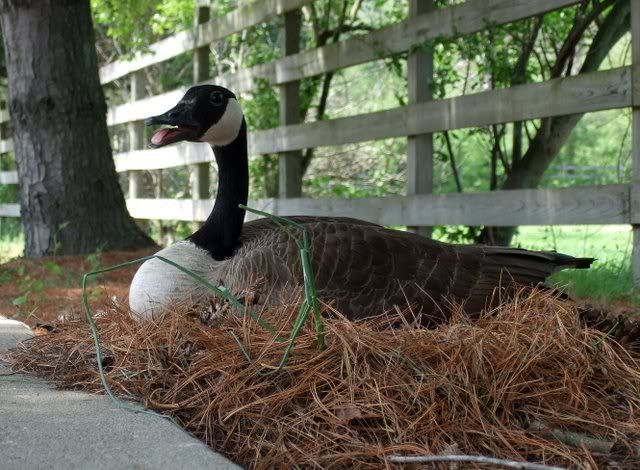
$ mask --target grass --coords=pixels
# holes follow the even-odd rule
[[[594,257],[596,261],[590,270],[569,270],[558,273],[552,277],[552,281],[567,288],[575,297],[607,301],[623,300],[638,303],[640,299],[633,289],[631,269],[631,256],[632,236],[631,227],[627,225],[617,225],[615,226],[562,226],[522,227],[515,241],[515,246],[531,249],[556,251],[579,257]]]

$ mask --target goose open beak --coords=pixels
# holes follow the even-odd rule
[[[171,127],[165,127],[155,132],[152,136],[149,146],[152,148],[157,148],[181,141],[192,141],[197,139],[199,126],[191,117],[191,111],[188,106],[180,103],[170,110],[163,114],[146,119],[145,126],[160,125],[166,125]]]

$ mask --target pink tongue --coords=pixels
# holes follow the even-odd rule
[[[151,138],[151,142],[152,144],[157,145],[161,144],[164,139],[167,135],[168,134],[175,129],[166,128],[158,131],[153,134]]]

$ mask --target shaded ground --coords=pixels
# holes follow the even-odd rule
[[[154,248],[140,251],[115,251],[92,255],[78,256],[64,256],[50,257],[36,260],[18,259],[0,265],[0,313],[8,317],[21,320],[33,327],[37,324],[72,318],[82,312],[81,290],[81,281],[83,273],[96,270],[142,257],[154,253]],[[89,299],[92,306],[103,305],[110,299],[126,300],[130,283],[138,266],[132,266],[102,275],[90,282]]]

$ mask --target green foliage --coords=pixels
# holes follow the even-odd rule
[[[247,120],[249,131],[268,129],[279,126],[279,97],[275,89],[263,80],[256,80],[256,85],[252,93],[240,97],[242,108]]]
[[[631,266],[627,260],[619,263],[608,262],[595,264],[590,270],[573,270],[562,271],[552,276],[550,281],[565,289],[577,298],[585,298],[605,302],[623,301],[640,304],[640,296],[633,289]]]
[[[607,301],[620,300],[638,302],[640,298],[633,288],[630,257],[632,240],[632,233],[629,226],[545,226],[543,227],[522,227],[514,242],[515,246],[531,249],[546,250],[553,250],[579,257],[595,257],[596,261],[589,270],[564,270],[552,276],[551,281],[567,288],[572,295]]]
[[[25,265],[19,265],[14,274],[14,281],[17,285],[21,294],[12,300],[12,304],[17,307],[19,311],[18,316],[27,316],[35,311],[31,304],[40,302],[43,300],[42,293],[45,287],[44,281],[38,277],[34,277],[27,272]]]
[[[474,226],[436,226],[433,230],[433,238],[450,243],[469,243],[469,241],[475,240],[479,235],[482,227]]]
[[[574,130],[558,156],[553,166],[547,173],[543,182],[543,187],[562,187],[595,184],[613,184],[631,181],[631,110],[624,109],[587,114]]]
[[[0,184],[0,203],[13,203],[17,202],[18,198],[18,185],[4,185]]]
[[[6,262],[23,254],[24,242],[22,231],[21,220],[14,218],[0,217],[0,263]],[[3,274],[0,269],[0,285],[2,282]],[[14,201],[6,201],[10,203]]]
[[[338,197],[351,198],[383,196],[393,194],[402,194],[405,190],[405,183],[403,178],[396,176],[404,170],[404,158],[406,143],[405,139],[389,139],[373,144],[369,147],[356,145],[354,149],[343,154],[322,154],[322,160],[318,159],[304,183],[304,192],[320,197]],[[359,164],[354,163],[351,159],[359,154],[363,154],[370,158]],[[375,152],[375,156],[369,156],[369,152]]]
[[[192,26],[194,15],[194,3],[190,0],[91,0],[93,16],[96,27],[103,30],[118,46],[123,53],[131,53],[146,49],[149,44],[161,37]]]

